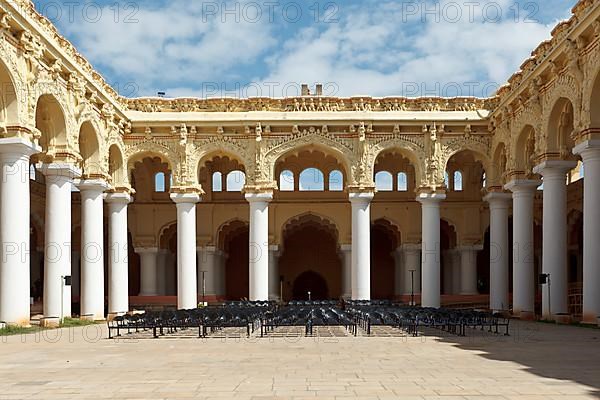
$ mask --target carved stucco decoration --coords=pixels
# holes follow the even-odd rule
[[[136,161],[139,161],[139,157],[146,155],[153,155],[160,156],[163,160],[167,162],[172,171],[174,184],[175,186],[179,186],[181,183],[181,165],[183,156],[175,143],[171,143],[171,141],[153,139],[150,141],[144,141],[126,142],[124,157],[125,157],[124,163],[127,165],[127,169],[128,175],[134,169]]]

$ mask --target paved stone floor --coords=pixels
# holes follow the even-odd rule
[[[516,322],[509,337],[470,332],[471,337],[459,338],[432,331],[419,338],[405,337],[396,330],[379,330],[371,337],[350,337],[341,329],[320,330],[320,337],[306,338],[278,331],[272,338],[238,338],[236,332],[225,332],[207,339],[194,339],[195,332],[184,332],[173,338],[152,339],[145,335],[132,336],[125,340],[108,340],[105,325],[49,332],[45,334],[0,338],[0,399],[178,399],[182,398],[289,399],[341,399],[352,398],[375,399],[600,399],[600,330],[535,323]]]

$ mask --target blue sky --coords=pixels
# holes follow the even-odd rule
[[[350,96],[355,95],[440,95],[444,96],[467,95],[488,96],[517,69],[539,42],[549,37],[550,30],[559,20],[568,18],[575,0],[512,1],[508,0],[482,1],[459,0],[422,1],[354,0],[319,1],[309,0],[219,1],[171,0],[118,1],[34,0],[38,10],[48,17],[121,94],[131,97],[153,95],[164,90],[168,97],[189,96],[209,97],[222,96],[246,97],[259,95],[280,97],[297,94],[301,83],[324,83],[326,95]]]

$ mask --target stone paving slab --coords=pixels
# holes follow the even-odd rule
[[[292,330],[280,330],[263,339],[256,334],[249,338],[239,331],[220,332],[206,339],[197,339],[196,333],[183,331],[169,338],[152,339],[147,332],[109,341],[105,325],[69,329],[19,337],[0,338],[0,399],[284,399],[405,399],[410,400],[495,399],[600,399],[600,330],[516,321],[509,337],[470,330],[469,337],[461,338],[433,330],[420,337],[412,337],[390,328],[375,328],[372,337],[366,337],[362,331],[356,338],[343,328],[318,328],[316,336],[307,338]]]

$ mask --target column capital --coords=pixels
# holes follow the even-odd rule
[[[16,137],[9,138],[0,138],[0,154],[7,153],[19,154],[27,156],[30,156],[34,154],[39,153],[43,150],[41,147],[32,143],[29,141],[22,138]]]
[[[422,247],[420,243],[405,243],[398,247],[398,249],[400,249],[401,251],[410,252],[420,252]]]
[[[508,208],[511,200],[512,200],[512,194],[503,192],[493,192],[486,195],[483,200],[489,203],[490,208]]]
[[[542,182],[541,180],[516,179],[507,183],[504,187],[507,190],[509,190],[514,193],[529,192],[535,193],[535,192]]]
[[[563,175],[577,166],[577,161],[561,160],[548,160],[541,163],[534,167],[533,172],[541,175],[545,177],[550,176],[559,175]],[[565,181],[566,183],[566,176]]]
[[[280,246],[278,245],[269,245],[269,248],[268,248],[270,252],[278,252],[280,250]]]
[[[76,185],[81,192],[88,191],[97,191],[102,192],[106,191],[110,187],[108,183],[101,179],[88,179],[86,180],[80,180]]]
[[[273,197],[273,192],[272,190],[270,191],[265,191],[255,192],[251,191],[249,192],[245,192],[245,198],[249,203],[258,202],[268,202],[272,201]]]
[[[131,195],[127,192],[110,192],[106,194],[105,200],[107,203],[116,204],[122,204],[126,205],[130,203],[132,200]]]
[[[211,246],[207,245],[205,246],[197,246],[196,248],[197,252],[210,252],[217,253],[219,249],[215,246]]]
[[[81,176],[81,169],[70,163],[63,163],[58,162],[54,163],[44,163],[42,166],[42,172],[45,176],[50,177],[64,177],[65,179],[72,180],[76,178]]]
[[[351,203],[363,204],[367,204],[371,202],[374,197],[374,191],[358,191],[354,192],[350,192],[349,195],[349,199]]]
[[[350,244],[341,244],[339,250],[341,252],[350,252],[352,249],[352,245]]]
[[[573,154],[580,155],[584,159],[600,159],[600,139],[594,139],[592,140],[587,140],[580,143],[575,146],[573,150]]]
[[[444,192],[438,192],[422,191],[417,194],[417,196],[416,201],[420,202],[422,204],[436,204],[446,199],[446,193]]]
[[[170,198],[174,203],[179,204],[195,204],[199,202],[200,202],[201,198],[199,193],[189,192],[185,193],[181,192],[173,192],[170,194]]]

